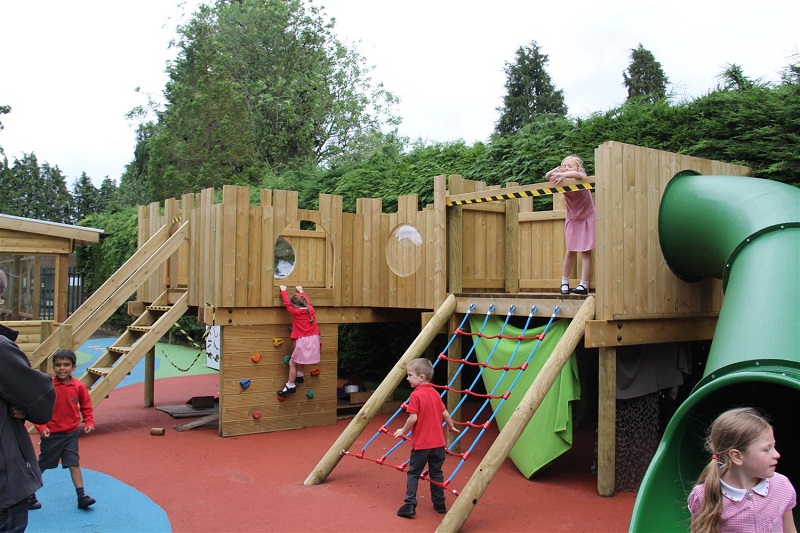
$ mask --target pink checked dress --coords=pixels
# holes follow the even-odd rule
[[[566,207],[565,238],[568,251],[579,252],[588,251],[595,248],[595,211],[592,194],[586,190],[565,193]]]

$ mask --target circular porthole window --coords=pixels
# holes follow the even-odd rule
[[[274,252],[274,279],[282,279],[291,274],[295,266],[296,261],[295,252],[291,244],[284,237],[278,237],[275,243]]]
[[[395,274],[401,277],[407,277],[413,275],[419,268],[422,262],[423,252],[423,239],[419,231],[413,226],[406,224],[401,224],[394,229],[391,233],[387,245],[386,257],[388,265]]]

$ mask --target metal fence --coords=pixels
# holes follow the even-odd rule
[[[40,318],[43,320],[50,320],[54,319],[54,300],[55,278],[55,268],[44,267],[41,272]],[[67,315],[71,315],[85,300],[82,276],[78,273],[77,268],[73,266],[68,268],[67,305]]]

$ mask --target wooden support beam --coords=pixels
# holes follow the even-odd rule
[[[396,388],[406,376],[406,365],[411,360],[420,357],[438,332],[453,314],[455,307],[455,297],[451,294],[439,308],[433,318],[423,329],[369,399],[312,471],[304,482],[306,486],[319,484],[323,483],[342,458],[340,452],[349,449],[375,415],[380,413],[382,407],[391,396]]]
[[[615,489],[615,461],[616,439],[616,358],[617,352],[616,348],[600,348],[599,353],[598,426],[598,454],[597,489],[600,496],[609,497],[614,495]]]
[[[476,294],[472,295],[462,294],[457,297],[456,313],[465,314],[469,309],[470,305],[474,304],[475,308],[471,313],[476,314],[486,314],[491,304],[504,315],[512,305],[516,306],[512,315],[526,317],[529,313],[531,307],[535,305],[538,309],[537,316],[550,317],[558,306],[560,309],[558,318],[574,318],[585,300],[585,297],[568,295],[564,296],[549,293],[531,294],[519,294],[515,296],[500,294]]]
[[[147,353],[144,358],[145,362],[144,375],[144,385],[143,392],[144,396],[143,401],[144,407],[154,407],[154,392],[155,370],[155,347],[152,347]]]
[[[716,326],[718,316],[708,316],[692,317],[682,316],[680,317],[670,317],[588,321],[586,332],[586,347],[593,348],[600,348],[690,341],[712,339]]]
[[[575,319],[571,321],[563,336],[545,363],[541,370],[500,433],[436,530],[438,532],[455,532],[459,531],[478,502],[493,478],[533,416],[583,336],[586,322],[595,316],[595,298],[590,296],[584,302]]]
[[[279,324],[291,324],[291,318],[282,306],[270,308],[252,308],[204,307],[199,310],[198,319],[206,325],[237,326],[245,326]],[[315,307],[317,321],[321,324],[399,322],[419,322],[422,311],[414,309],[371,308],[345,307],[335,308]],[[316,305],[312,295],[312,302]]]

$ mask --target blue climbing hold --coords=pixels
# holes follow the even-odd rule
[[[313,399],[314,397],[314,391],[310,389],[306,392],[306,397],[309,399]]]
[[[291,355],[286,355],[284,358],[284,363],[288,366],[291,359]]]
[[[249,379],[244,379],[240,381],[240,385],[242,388],[243,389],[247,389],[251,384],[251,380]]]

